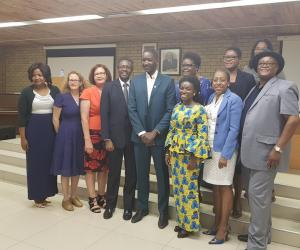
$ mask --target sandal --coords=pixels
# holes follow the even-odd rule
[[[104,209],[106,208],[106,199],[105,195],[99,195],[98,193],[97,198],[97,202],[100,207]]]
[[[52,201],[49,201],[45,199],[45,200],[42,201],[42,203],[46,206],[52,203],[50,202]]]
[[[94,213],[101,213],[101,209],[99,205],[98,204],[97,198],[95,197],[93,198],[89,197],[89,201],[88,201],[90,209],[90,211],[92,211]]]
[[[45,201],[34,201],[34,206],[38,208],[45,208],[46,206],[47,205],[43,202]]]

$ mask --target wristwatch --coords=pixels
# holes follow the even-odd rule
[[[282,153],[283,151],[279,146],[275,145],[274,148],[275,151],[279,153]]]

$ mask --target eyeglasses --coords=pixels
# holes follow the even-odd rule
[[[277,65],[277,63],[273,62],[260,62],[259,64],[258,62],[258,67],[268,67],[269,68],[275,66],[273,65]]]
[[[223,56],[223,60],[226,61],[224,60],[229,61],[230,61],[234,60],[238,58],[237,56]]]
[[[195,66],[195,64],[182,64],[182,67],[185,68],[190,68]]]
[[[99,72],[94,75],[106,75],[106,72]]]
[[[69,79],[69,82],[79,82],[81,80],[77,79]]]

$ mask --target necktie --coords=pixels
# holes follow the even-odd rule
[[[128,84],[127,83],[123,83],[123,91],[126,103],[128,102],[128,92],[127,88]]]

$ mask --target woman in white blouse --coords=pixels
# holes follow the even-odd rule
[[[19,130],[22,148],[26,153],[27,184],[28,188],[28,200],[34,200],[36,207],[43,208],[50,202],[46,200],[49,196],[53,196],[58,192],[57,185],[56,176],[50,174],[50,167],[53,151],[54,141],[55,135],[52,123],[52,110],[55,96],[59,93],[59,89],[52,85],[50,67],[42,63],[33,63],[28,70],[28,77],[32,84],[24,89],[21,93],[18,104],[19,118]]]
[[[215,92],[210,98],[206,108],[208,120],[208,138],[211,149],[212,158],[204,162],[203,180],[213,185],[214,202],[215,212],[215,224],[213,229],[204,232],[204,234],[210,235],[214,235],[214,238],[208,244],[223,244],[228,238],[228,220],[232,209],[233,199],[232,184],[236,159],[237,140],[239,131],[241,112],[242,112],[243,104],[241,98],[229,90],[230,73],[225,69],[218,69],[214,74],[212,86]]]

